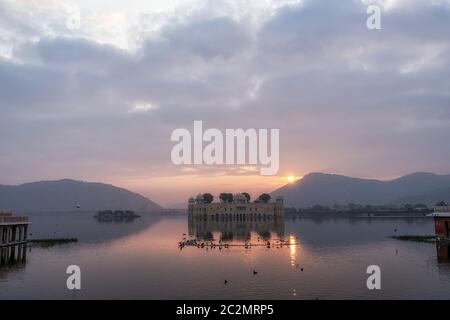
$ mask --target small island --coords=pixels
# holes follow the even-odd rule
[[[134,220],[135,219],[140,217],[140,215],[137,215],[134,211],[128,210],[102,210],[97,212],[97,213],[94,217],[100,222],[130,222]]]

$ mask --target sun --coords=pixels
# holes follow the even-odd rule
[[[287,181],[291,183],[295,181],[295,177],[293,176],[288,176],[287,180],[289,180]]]

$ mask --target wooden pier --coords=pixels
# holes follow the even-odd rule
[[[25,244],[27,241],[28,226],[29,224],[28,217],[22,216],[14,216],[9,212],[0,212],[0,247],[4,247]]]

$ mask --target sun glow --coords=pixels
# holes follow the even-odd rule
[[[302,176],[288,175],[290,176],[284,176],[282,179],[288,183],[292,183],[297,181],[303,178]]]

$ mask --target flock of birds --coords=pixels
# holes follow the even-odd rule
[[[298,243],[292,243],[282,239],[277,239],[277,242],[273,243],[263,240],[263,243],[253,244],[249,242],[249,237],[244,244],[234,244],[222,243],[221,239],[217,244],[213,241],[204,241],[197,239],[187,239],[185,234],[183,234],[183,239],[177,244],[180,250],[188,246],[190,247],[205,248],[207,251],[210,247],[211,250],[217,248],[221,250],[224,248],[228,248],[231,246],[235,246],[243,247],[247,250],[253,246],[264,246],[269,249],[272,247],[277,249],[285,247],[287,248],[292,245],[296,245]],[[305,270],[296,264],[296,268],[303,272]],[[256,276],[259,272],[253,269],[252,273]],[[229,281],[225,279],[223,284],[227,285]],[[260,238],[258,237],[257,241],[260,242]],[[298,240],[297,236],[295,240]]]
[[[277,239],[277,242],[273,243],[263,240],[260,244],[260,238],[257,239],[258,243],[251,243],[249,238],[242,244],[234,244],[222,243],[221,239],[217,244],[212,240],[208,241],[204,241],[197,239],[187,239],[185,234],[183,234],[183,239],[178,244],[179,249],[181,250],[187,246],[201,248],[207,249],[205,250],[218,248],[220,251],[224,248],[229,248],[230,246],[237,247],[243,247],[247,250],[253,246],[264,246],[269,249],[274,248],[279,249],[284,247],[288,247],[292,245],[296,245],[298,243],[292,243],[282,239]]]

